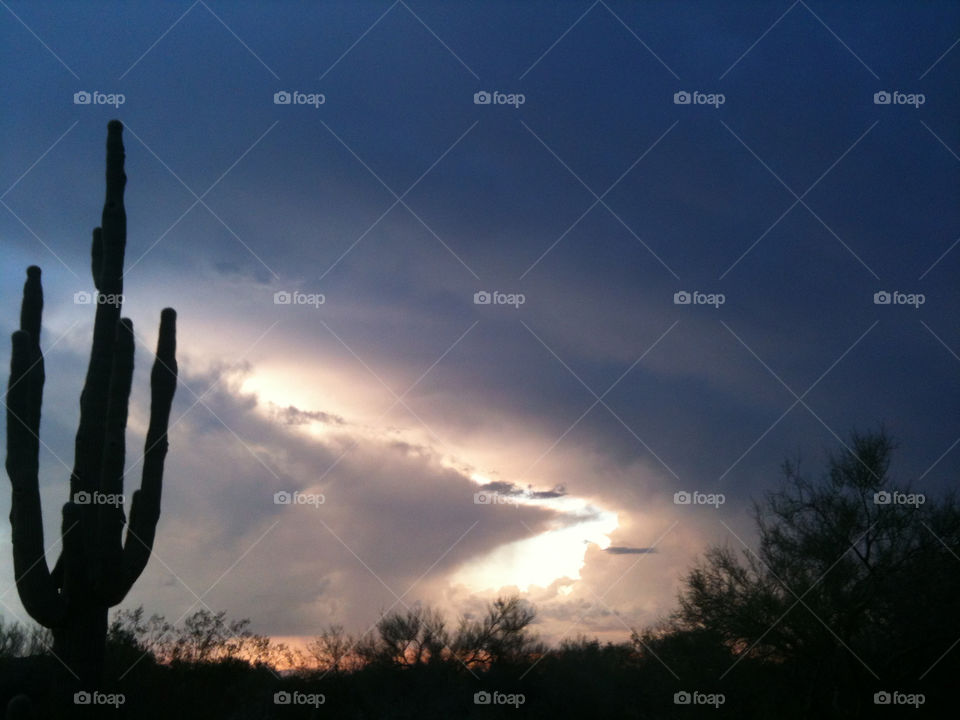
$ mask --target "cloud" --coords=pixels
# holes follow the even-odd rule
[[[604,549],[604,552],[611,554],[648,554],[657,552],[656,548],[644,547],[636,547],[610,546]]]
[[[244,372],[227,374],[215,369],[196,374],[186,369],[182,379],[194,392],[177,392],[164,488],[164,503],[156,550],[165,563],[152,563],[134,595],[148,598],[175,616],[186,610],[207,587],[218,581],[205,602],[231,608],[233,614],[252,617],[271,632],[304,635],[331,619],[355,628],[375,620],[380,611],[423,599],[424,580],[442,578],[461,565],[503,545],[546,530],[559,514],[549,508],[524,506],[507,510],[473,503],[477,484],[466,475],[446,466],[434,448],[369,434],[345,420],[328,424],[328,412],[287,408],[279,412],[242,390]],[[281,491],[318,499],[297,504],[275,505],[274,494]],[[330,430],[319,436],[309,430],[317,424]]]
[[[321,411],[308,411],[302,410],[292,405],[283,408],[279,408],[272,403],[268,403],[270,410],[283,422],[288,425],[306,425],[312,422],[319,422],[325,424],[343,425],[345,421],[342,417]]]

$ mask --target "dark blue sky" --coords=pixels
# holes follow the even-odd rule
[[[776,486],[780,461],[800,453],[812,474],[854,429],[885,427],[901,442],[894,469],[897,481],[935,495],[956,484],[958,467],[960,202],[960,7],[956,3],[694,2],[408,3],[4,3],[0,16],[2,324],[13,330],[25,266],[45,270],[47,375],[42,470],[48,541],[56,537],[92,313],[72,296],[90,288],[88,237],[102,207],[105,124],[115,116],[126,124],[128,240],[126,306],[141,339],[129,445],[142,443],[148,363],[160,307],[178,308],[184,385],[178,392],[157,554],[131,603],[153,602],[173,620],[246,551],[250,551],[204,601],[256,619],[264,632],[298,636],[329,620],[360,626],[401,595],[461,608],[542,561],[530,538],[616,513],[613,531],[583,535],[592,544],[556,551],[571,568],[526,589],[544,608],[545,631],[620,634],[670,609],[677,578],[707,542],[750,536],[749,500]],[[581,507],[478,508],[471,499],[480,477],[541,491],[560,484]],[[277,489],[324,492],[323,514],[290,518],[268,500]],[[697,514],[672,502],[678,489],[725,493],[725,506]],[[479,290],[524,294],[520,307],[474,304]],[[275,292],[324,294],[321,307],[274,304]],[[75,92],[122,93],[123,105],[74,104]],[[679,291],[723,294],[721,306],[675,304]],[[274,104],[281,91],[324,94],[323,105]],[[523,105],[474,103],[480,91],[523,95]],[[883,291],[923,296],[922,306],[874,303]],[[722,104],[676,104],[682,92],[722,95]],[[294,426],[276,408],[290,406],[318,415]],[[504,547],[515,548],[516,573],[497,573]],[[602,546],[653,547],[654,554],[602,553]],[[11,575],[9,552],[0,556],[0,593]],[[9,592],[0,611],[23,613]]]

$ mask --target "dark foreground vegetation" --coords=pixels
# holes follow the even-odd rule
[[[436,610],[419,605],[383,616],[372,632],[355,639],[335,625],[321,631],[305,651],[291,649],[250,631],[247,622],[202,609],[175,626],[140,609],[115,613],[109,628],[104,687],[97,697],[68,697],[63,666],[51,652],[49,631],[13,623],[0,624],[0,698],[10,717],[243,718],[785,718],[955,717],[960,659],[960,513],[953,497],[923,497],[887,477],[893,443],[882,433],[855,435],[818,480],[809,479],[794,462],[784,464],[784,483],[755,507],[758,536],[744,539],[749,546],[713,546],[684,580],[678,610],[656,627],[634,632],[631,642],[605,645],[587,638],[567,639],[548,649],[531,633],[536,611],[517,597],[492,602],[483,618],[463,618],[452,628]]]

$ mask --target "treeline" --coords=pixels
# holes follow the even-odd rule
[[[229,620],[224,611],[197,610],[176,626],[157,614],[146,618],[142,608],[117,611],[109,627],[107,647],[107,676],[114,679],[92,703],[102,705],[91,717],[167,718],[173,708],[181,717],[214,718],[327,717],[360,718],[514,717],[528,714],[527,704],[537,697],[538,713],[551,706],[554,716],[564,717],[577,702],[548,700],[543,678],[567,674],[565,685],[586,676],[583,661],[590,660],[590,674],[608,668],[603,689],[604,705],[616,717],[626,705],[626,659],[636,655],[628,644],[603,646],[585,638],[564,641],[558,649],[550,649],[530,631],[537,614],[530,604],[514,595],[491,602],[482,618],[464,618],[451,630],[439,610],[421,605],[383,615],[372,631],[357,638],[336,625],[326,627],[301,650],[250,631],[250,620]],[[53,639],[47,629],[0,622],[0,697],[6,704],[16,692],[30,694],[43,716],[69,717],[76,708],[61,709],[46,700],[50,677],[59,671],[48,649]],[[598,708],[596,699],[587,700],[588,690],[580,689],[581,705]]]
[[[955,679],[960,671],[960,509],[953,494],[934,498],[893,482],[888,474],[893,444],[885,432],[853,436],[816,480],[807,476],[796,462],[784,463],[782,484],[754,506],[757,537],[710,548],[683,581],[677,610],[655,627],[635,631],[628,643],[606,644],[582,636],[549,648],[534,635],[535,608],[515,596],[491,602],[482,618],[462,618],[454,628],[433,608],[417,605],[384,615],[370,633],[356,638],[334,624],[320,631],[304,649],[291,648],[249,630],[249,622],[201,609],[176,626],[141,609],[117,612],[109,628],[107,677],[114,678],[90,717],[166,718],[413,718],[795,718],[956,717]],[[0,623],[0,702],[24,692],[33,698],[40,717],[74,717],[77,707],[57,708],[48,691],[61,668],[47,651],[48,631]]]

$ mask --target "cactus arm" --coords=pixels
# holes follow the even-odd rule
[[[19,595],[28,614],[43,626],[52,627],[62,622],[66,609],[47,566],[45,555],[39,488],[39,432],[44,374],[43,356],[39,344],[43,299],[39,267],[28,268],[21,309],[21,329],[12,335],[11,370],[6,401],[7,409],[7,448],[6,469],[12,485],[11,522],[15,577]]]
[[[143,571],[151,553],[160,512],[164,463],[168,448],[167,433],[172,402],[176,387],[178,370],[176,358],[176,312],[169,307],[162,311],[155,361],[151,373],[151,402],[150,419],[145,443],[144,460],[140,489],[134,492],[130,514],[130,518],[123,551],[123,579],[111,600],[113,605],[120,602]]]

